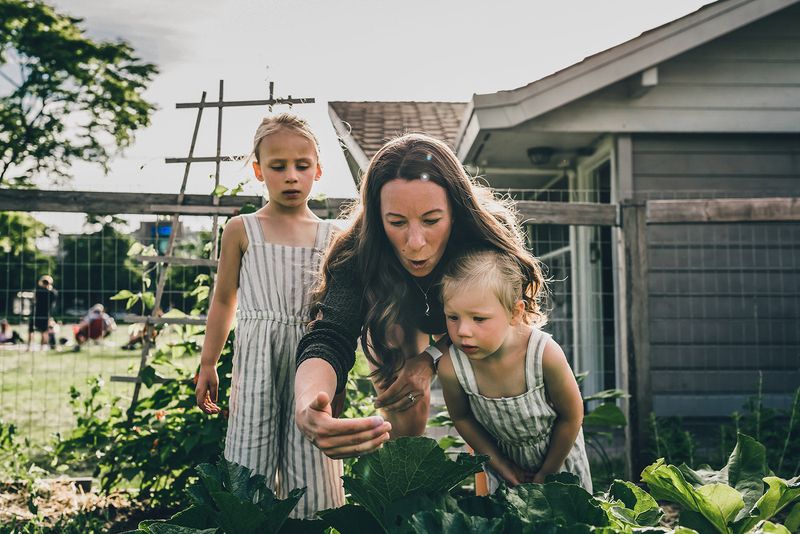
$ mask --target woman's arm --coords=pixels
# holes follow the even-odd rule
[[[466,394],[458,381],[449,351],[444,351],[439,363],[438,374],[449,415],[461,437],[472,447],[476,454],[484,454],[489,456],[488,466],[504,479],[509,485],[515,485],[530,481],[532,474],[525,471],[505,456],[497,446],[495,440],[475,418],[470,409],[468,398]]]
[[[551,434],[549,447],[540,469],[534,478],[534,482],[543,483],[546,476],[560,471],[579,433],[584,417],[583,403],[579,388],[561,347],[550,338],[547,343],[543,352],[543,375],[546,392],[557,415]]]
[[[377,393],[376,406],[382,409],[384,416],[392,425],[391,438],[422,435],[425,431],[429,414],[430,400],[430,386],[434,371],[432,357],[425,351],[407,358],[403,367],[393,381],[386,383],[379,380],[377,375],[373,375],[372,380]],[[420,332],[415,336],[417,341],[408,347],[408,351],[416,350],[419,345],[427,345],[428,336]],[[370,370],[374,372],[377,368],[369,361]]]
[[[361,308],[362,288],[355,272],[342,266],[330,278],[325,298],[320,306],[320,313],[298,345],[295,384],[295,421],[297,426],[306,437],[329,457],[340,458],[360,455],[379,448],[389,437],[391,425],[380,417],[359,418],[340,420],[333,417],[331,402],[335,394],[344,391],[348,374],[354,363],[356,343],[363,320]]]
[[[237,304],[237,292],[242,253],[247,247],[247,239],[242,218],[234,217],[225,227],[222,236],[220,254],[214,292],[208,315],[206,331],[201,354],[201,363],[196,386],[196,403],[207,414],[219,413],[220,409],[217,405],[219,380],[216,368],[218,359],[226,341],[235,315]]]

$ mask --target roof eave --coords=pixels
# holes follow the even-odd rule
[[[479,131],[473,131],[477,124],[482,129],[494,129],[511,128],[667,60],[746,25],[800,2],[800,0],[722,0],[600,53],[556,73],[518,89],[474,96],[455,143],[459,156],[467,156]]]
[[[347,150],[348,150],[361,171],[365,172],[369,164],[369,159],[361,147],[352,136],[350,129],[339,116],[331,104],[329,102],[328,110],[332,123],[337,134]]]

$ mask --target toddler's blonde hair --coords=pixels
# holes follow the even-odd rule
[[[494,294],[505,309],[513,313],[516,303],[521,300],[525,301],[539,295],[529,295],[530,289],[525,287],[525,276],[519,263],[514,256],[494,249],[473,249],[460,254],[450,262],[442,278],[442,298],[445,303],[458,292],[467,291],[475,292],[480,291]],[[527,307],[523,319],[526,324],[534,322],[540,324],[545,321],[545,316],[536,308]],[[537,261],[531,256],[532,262]]]

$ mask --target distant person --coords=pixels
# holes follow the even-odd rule
[[[106,313],[103,305],[97,302],[89,311],[79,324],[74,327],[75,344],[73,350],[77,353],[80,349],[81,345],[90,340],[97,340],[105,338],[113,332],[116,328],[116,324],[113,318]]]
[[[7,319],[3,318],[0,322],[0,344],[14,344],[21,343],[22,339],[18,332],[14,331],[11,327]]]
[[[30,350],[34,332],[41,332],[41,347],[49,345],[49,337],[51,314],[59,293],[54,288],[53,278],[49,275],[43,275],[39,280],[34,293],[33,309],[29,319],[28,350]]]

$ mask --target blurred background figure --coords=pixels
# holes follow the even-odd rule
[[[116,328],[116,324],[113,318],[106,313],[102,304],[96,303],[83,318],[74,328],[75,344],[73,348],[74,351],[79,351],[82,344],[89,340],[97,340],[105,338],[113,332]]]
[[[3,318],[0,322],[0,344],[12,344],[21,343],[22,339],[18,332],[14,331],[11,327],[7,319]]]
[[[58,294],[54,287],[53,277],[49,275],[43,275],[39,280],[36,288],[34,292],[33,309],[29,319],[28,348],[30,351],[34,332],[41,332],[41,347],[49,346],[49,335],[51,314],[57,298]]]

